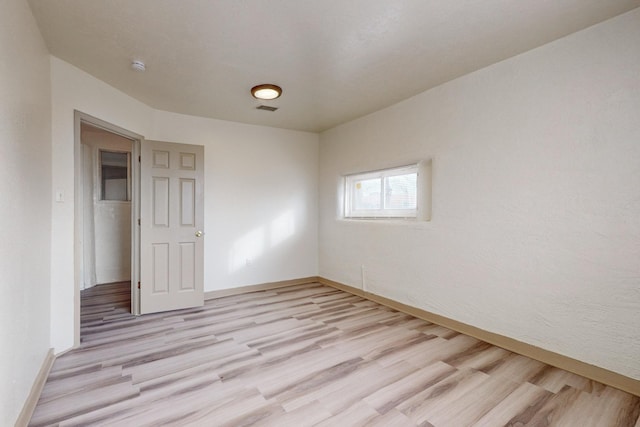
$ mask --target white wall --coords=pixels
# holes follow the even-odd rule
[[[361,266],[365,267],[365,280],[368,291],[639,379],[640,375],[640,129],[640,8],[629,13],[547,45],[450,82],[391,107],[321,134],[320,150],[320,224],[319,275],[354,286],[361,286]],[[403,224],[340,220],[338,197],[341,174],[393,166],[433,158],[433,202],[431,222]]]
[[[209,291],[317,275],[317,212],[318,134],[249,125],[156,111],[152,139],[201,145],[205,146],[205,291]]]
[[[205,145],[205,291],[317,275],[317,219],[318,135],[314,134],[193,117],[157,111],[133,99],[61,60],[52,57],[51,64],[53,107],[53,188],[64,190],[67,202],[54,205],[53,217],[51,290],[52,294],[51,323],[52,342],[57,352],[73,347],[75,298],[74,283],[74,131],[73,114],[74,108],[150,139]]]
[[[28,5],[24,0],[8,0],[2,2],[0,14],[0,108],[0,193],[3,199],[0,205],[0,362],[0,425],[13,425],[16,420],[49,348],[49,270],[51,195],[50,183],[51,169],[51,151],[49,57]]]
[[[83,258],[82,289],[100,284],[131,280],[131,201],[123,201],[101,200],[100,188],[101,184],[101,177],[99,172],[100,150],[132,153],[133,141],[115,134],[86,127],[82,132],[82,146],[89,154],[83,153],[83,199],[82,203],[84,207]]]
[[[115,89],[61,60],[51,56],[52,112],[52,181],[51,187],[54,191],[63,191],[65,198],[64,203],[53,203],[52,219],[51,266],[51,341],[56,353],[71,348],[74,344],[74,319],[79,303],[76,292],[82,279],[81,276],[75,278],[74,263],[82,264],[82,255],[78,254],[77,262],[74,258],[74,221],[75,215],[74,202],[74,150],[81,149],[74,144],[74,109],[78,110],[136,133],[144,135],[150,133],[153,113],[149,107]]]

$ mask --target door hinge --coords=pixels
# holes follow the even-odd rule
[[[142,282],[138,281],[137,288],[140,289],[141,287],[141,283]]]
[[[138,160],[140,164],[141,161],[141,156],[138,156]]]
[[[141,220],[142,219],[138,218],[137,222],[140,227],[141,224]]]

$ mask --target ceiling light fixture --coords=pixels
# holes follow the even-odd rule
[[[258,99],[267,100],[272,100],[277,98],[281,96],[283,90],[279,86],[271,84],[262,84],[252,87],[251,92],[252,96]]]
[[[145,65],[142,61],[136,60],[135,60],[131,63],[131,67],[134,71],[143,72],[146,70],[146,66]]]

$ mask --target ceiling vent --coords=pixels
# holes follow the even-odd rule
[[[260,105],[255,109],[262,110],[273,112],[277,110],[279,108],[270,106],[262,105]]]

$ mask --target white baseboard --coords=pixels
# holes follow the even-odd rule
[[[204,297],[205,300],[228,296],[244,294],[245,293],[261,291],[284,287],[318,282],[318,276],[310,276],[312,277],[301,278],[282,281],[259,284],[226,289],[205,292]]]
[[[473,337],[513,352],[579,375],[640,397],[640,381],[606,369],[551,351],[505,336],[491,332],[421,309],[414,307],[347,285],[327,279],[319,277],[318,282],[362,297],[410,315]]]
[[[46,355],[38,374],[35,379],[28,396],[15,424],[16,427],[26,427],[28,424],[32,416],[52,366],[56,357],[54,354],[53,348],[50,348]]]

